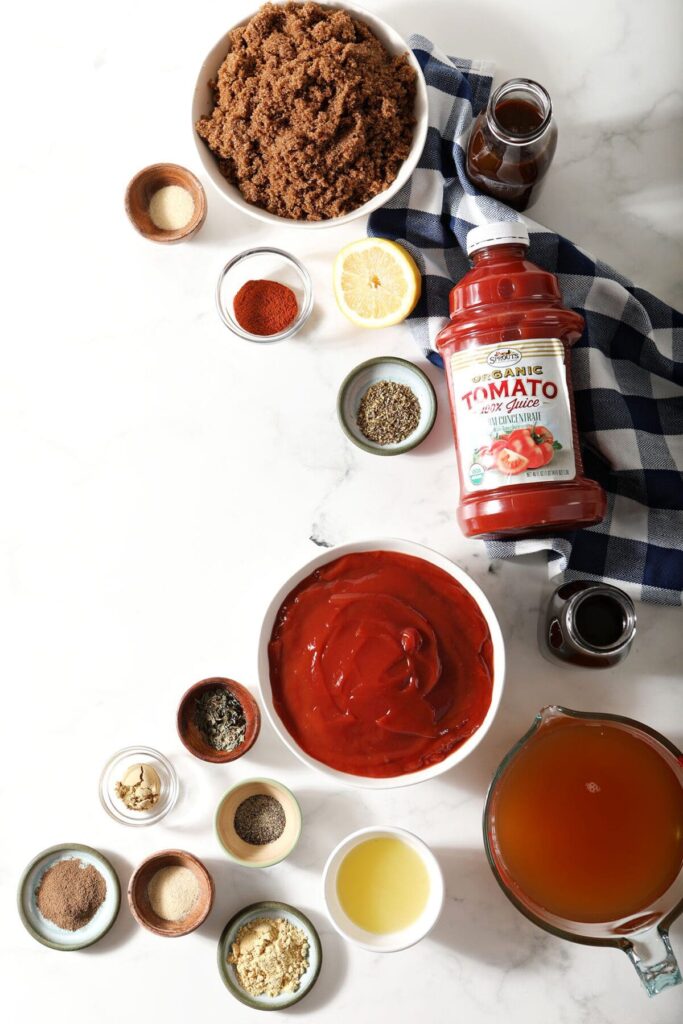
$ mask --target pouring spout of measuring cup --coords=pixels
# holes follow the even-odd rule
[[[657,961],[651,962],[661,951],[652,954],[650,941],[646,941],[634,943],[628,942],[623,948],[634,967],[648,995],[653,997],[666,989],[683,983],[683,977],[671,945],[670,939],[667,931],[661,927],[656,931],[664,946],[665,956]],[[652,945],[656,940],[653,932],[643,938],[648,940],[652,935]]]

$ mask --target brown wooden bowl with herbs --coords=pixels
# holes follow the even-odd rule
[[[261,718],[259,706],[246,688],[235,681],[221,677],[210,677],[195,684],[182,696],[177,713],[177,727],[180,739],[188,751],[204,761],[220,764],[231,762],[239,758],[253,746],[260,732]]]

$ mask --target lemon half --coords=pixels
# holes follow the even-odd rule
[[[334,264],[334,285],[336,301],[342,313],[356,325],[371,328],[387,327],[402,322],[415,308],[421,294],[421,277],[417,266],[408,252],[395,242],[380,238],[365,238],[347,245],[339,252]]]

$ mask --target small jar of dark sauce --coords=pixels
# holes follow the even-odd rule
[[[537,200],[541,183],[553,159],[557,141],[557,129],[553,117],[550,96],[540,83],[516,77],[504,83],[491,95],[486,111],[478,115],[472,127],[467,150],[467,173],[471,182],[483,192],[506,203],[517,211],[524,211]]]
[[[631,599],[622,590],[607,584],[599,584],[588,581],[573,581],[557,588],[551,597],[542,626],[541,645],[543,653],[571,664],[594,668],[615,666],[628,654],[636,632],[636,613]]]

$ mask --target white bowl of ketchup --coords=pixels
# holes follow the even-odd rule
[[[505,669],[505,652],[501,630],[490,603],[473,578],[443,555],[417,543],[396,538],[354,542],[324,551],[294,572],[278,589],[267,608],[261,628],[258,652],[258,676],[263,707],[281,741],[304,763],[337,782],[356,787],[382,789],[411,785],[436,777],[462,761],[477,747],[492,724],[502,697]]]

